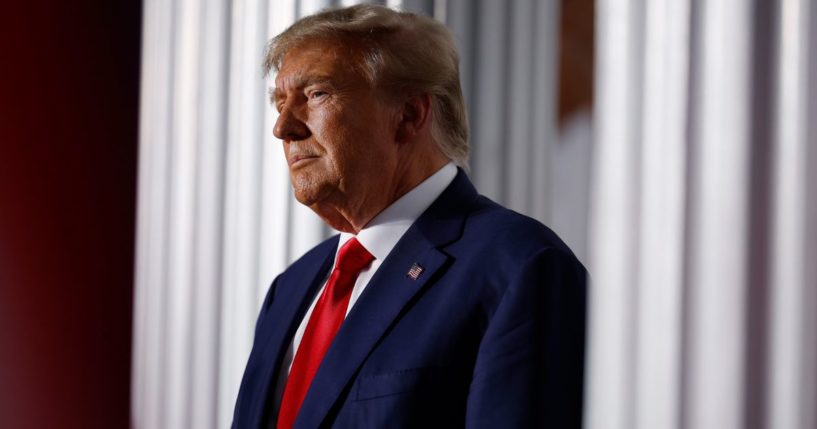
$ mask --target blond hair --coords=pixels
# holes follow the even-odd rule
[[[469,152],[467,115],[459,77],[459,59],[452,35],[444,25],[434,19],[407,12],[398,12],[383,6],[361,4],[345,8],[327,10],[302,18],[269,42],[264,63],[265,72],[278,71],[288,51],[308,41],[345,39],[360,48],[362,56],[362,72],[373,86],[403,94],[430,94],[432,99],[432,113],[431,134],[443,154],[458,165],[467,169]]]

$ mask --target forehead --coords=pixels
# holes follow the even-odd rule
[[[352,44],[337,40],[316,40],[302,43],[290,49],[284,56],[281,67],[275,79],[276,90],[285,90],[291,87],[296,88],[304,86],[315,81],[328,81],[333,83],[368,82],[361,68],[361,54]]]

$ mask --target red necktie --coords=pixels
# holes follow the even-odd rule
[[[340,249],[335,266],[323,292],[314,308],[295,356],[283,394],[276,429],[290,429],[293,425],[299,410],[314,376],[324,355],[344,320],[352,289],[361,270],[370,264],[374,258],[355,238],[351,238]]]

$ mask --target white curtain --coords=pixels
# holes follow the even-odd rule
[[[817,174],[817,5],[811,0],[598,0],[594,177],[590,231],[591,303],[586,423],[589,428],[817,428],[817,267]]]
[[[266,42],[300,17],[328,6],[354,4],[358,1],[277,0],[145,0],[144,16],[135,308],[133,360],[132,419],[134,428],[228,428],[240,379],[251,345],[256,314],[269,283],[292,261],[332,232],[309,210],[297,203],[291,195],[287,170],[279,142],[270,135],[277,114],[268,104],[261,66]],[[473,178],[482,192],[518,210],[548,222],[553,204],[546,186],[549,170],[548,144],[554,140],[555,60],[558,9],[555,0],[502,2],[455,0],[391,0],[381,3],[434,16],[450,26],[461,48],[463,81],[472,123]]]

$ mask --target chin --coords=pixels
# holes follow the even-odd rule
[[[311,208],[318,205],[327,199],[327,196],[331,194],[331,190],[326,186],[321,186],[310,181],[301,181],[297,182],[293,180],[293,189],[296,200],[300,203]]]
[[[316,204],[317,204],[318,200],[313,193],[304,190],[300,190],[296,188],[294,192],[295,199],[301,204],[306,206],[311,207]]]
[[[328,201],[337,188],[335,182],[332,177],[320,171],[304,171],[307,169],[301,168],[296,171],[290,171],[290,178],[295,197],[302,205],[311,206],[317,204],[322,201]]]
[[[317,196],[319,193],[318,187],[314,182],[304,175],[302,174],[290,172],[291,183],[295,198],[300,203],[308,206],[312,204],[317,200]]]

